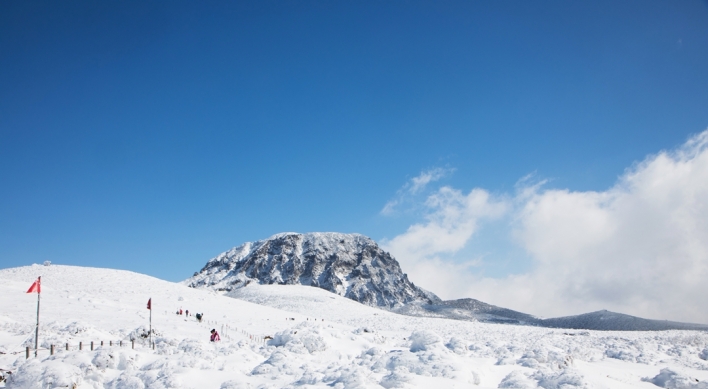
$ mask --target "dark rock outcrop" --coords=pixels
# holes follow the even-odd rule
[[[254,243],[249,242],[223,253],[212,259],[196,274],[185,282],[189,287],[206,288],[227,292],[253,283],[264,284],[308,285],[321,288],[367,305],[385,308],[395,308],[411,303],[431,304],[441,301],[433,294],[415,286],[402,271],[397,261],[368,237],[357,234],[329,233],[282,233]]]

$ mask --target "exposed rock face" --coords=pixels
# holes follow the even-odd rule
[[[223,253],[209,261],[203,269],[185,282],[188,286],[196,288],[209,288],[220,291],[230,291],[247,285],[253,282],[261,284],[296,284],[316,286],[367,305],[388,308],[395,308],[412,302],[426,304],[437,303],[441,300],[433,294],[415,286],[401,270],[397,261],[368,237],[357,234],[327,233],[282,233],[254,243],[249,242]]]

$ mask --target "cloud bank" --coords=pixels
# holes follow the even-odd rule
[[[626,170],[613,187],[601,192],[543,189],[542,185],[522,187],[516,194],[497,196],[478,188],[467,193],[448,187],[441,187],[424,202],[426,213],[423,222],[412,225],[402,234],[382,243],[400,262],[412,281],[447,298],[472,297],[495,304],[543,316],[567,315],[605,309],[651,318],[708,323],[708,300],[703,296],[708,288],[708,130],[691,138],[679,148],[650,156]],[[502,278],[480,277],[473,259],[466,261],[451,261],[445,257],[464,248],[484,224],[500,219],[508,225],[507,231],[534,262],[531,271]]]

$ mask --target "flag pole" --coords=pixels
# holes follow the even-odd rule
[[[152,307],[150,307],[150,326],[149,324],[150,343],[149,347],[152,348],[152,323],[151,325],[152,319]]]
[[[41,289],[38,289],[37,313],[37,318],[35,334],[35,357],[37,357],[38,353],[38,337],[39,323],[40,305],[40,301]],[[41,283],[41,276],[40,276],[37,281],[40,285]]]

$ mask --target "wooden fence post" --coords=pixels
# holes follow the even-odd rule
[[[69,343],[66,343],[66,351],[69,351]]]
[[[55,347],[53,344],[51,345],[50,346],[50,355],[54,355]]]
[[[90,350],[93,351],[94,349],[94,343],[92,340],[90,343]]]
[[[104,345],[104,341],[100,341],[100,345],[103,346]]]
[[[30,346],[26,347],[26,359],[29,359],[30,355],[30,347],[28,347]]]
[[[132,345],[132,349],[134,349],[134,347],[135,341],[133,340],[131,340]]]
[[[79,342],[79,349],[81,352],[82,348],[82,342]]]

